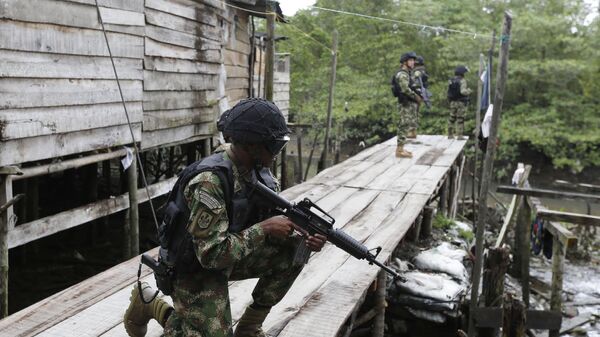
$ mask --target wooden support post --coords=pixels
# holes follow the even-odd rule
[[[421,213],[415,220],[415,221],[409,230],[407,234],[407,239],[412,242],[416,242],[419,240],[422,226],[423,213]]]
[[[318,135],[319,135],[319,132],[315,132],[315,136],[313,140],[313,142],[309,156],[307,166],[304,175],[304,181],[307,180],[308,176],[308,175],[312,161],[313,156],[315,148],[316,148]]]
[[[566,248],[564,243],[557,235],[553,235],[553,243],[552,266],[552,275],[551,292],[550,307],[552,311],[562,312],[562,293],[563,283],[564,261],[566,252]],[[550,330],[549,337],[559,337],[559,329],[555,330]]]
[[[503,313],[502,337],[525,337],[526,335],[525,331],[526,325],[526,316],[525,318],[526,311],[524,305],[518,299],[514,299],[511,295],[507,294],[504,298]]]
[[[503,27],[501,38],[500,61],[498,69],[496,88],[494,101],[492,121],[487,146],[482,173],[479,204],[479,210],[477,219],[476,234],[476,258],[473,272],[471,293],[470,312],[474,312],[478,306],[479,285],[483,256],[483,237],[485,225],[487,218],[487,197],[490,183],[493,176],[493,165],[496,149],[496,141],[500,124],[500,118],[505,88],[508,72],[508,60],[510,40],[512,24],[512,17],[509,12],[505,12]],[[473,319],[469,319],[469,325],[468,336],[475,336],[475,327]]]
[[[453,164],[450,168],[448,178],[448,192],[446,195],[446,216],[449,218],[453,217],[452,216],[452,209],[454,197],[456,186],[456,164]]]
[[[449,190],[449,181],[447,180],[451,179],[450,175],[447,175],[440,190],[439,197],[438,209],[441,214],[445,216],[447,216],[448,212],[447,213],[448,205],[447,205]]]
[[[377,290],[375,296],[375,309],[377,310],[377,314],[374,319],[373,325],[372,336],[375,337],[383,337],[385,328],[385,320],[386,298],[386,280],[387,276],[385,271],[381,270],[378,275],[377,280]]]
[[[186,144],[185,149],[186,151],[187,165],[191,165],[193,163],[197,160],[196,153],[195,143],[188,143],[190,144]]]
[[[175,155],[174,151],[176,147],[172,146],[168,148],[169,154],[169,159],[167,164],[168,166],[167,167],[166,178],[170,178],[174,176],[174,172],[175,168],[174,169],[175,161]],[[192,146],[194,153],[194,157],[196,157],[196,153],[195,146]]]
[[[431,206],[425,206],[423,210],[423,217],[421,223],[421,227],[420,238],[423,239],[427,238],[431,235],[432,225],[433,219],[435,215],[435,208]]]
[[[0,318],[8,317],[8,291],[9,261],[8,256],[9,252],[8,245],[8,231],[14,227],[14,220],[13,207],[9,205],[6,210],[0,213]],[[10,175],[4,175],[0,174],[0,205],[8,204],[13,198],[12,183],[12,179]]]
[[[282,191],[288,188],[288,184],[287,180],[288,178],[287,154],[287,150],[286,147],[284,147],[281,152],[281,176],[280,180],[281,188]]]
[[[485,263],[483,274],[482,296],[483,296],[486,307],[498,307],[502,306],[502,299],[504,291],[504,278],[510,262],[510,251],[506,248],[500,247],[496,247],[489,250]],[[497,336],[497,330],[492,328],[480,329],[478,336],[483,337],[488,337]]]
[[[463,153],[460,160],[460,166],[457,166],[458,170],[456,171],[455,180],[455,184],[454,195],[452,199],[452,203],[450,209],[450,218],[455,219],[457,214],[458,208],[458,198],[460,193],[462,181],[463,172],[465,163],[465,157]]]
[[[109,159],[102,162],[102,172],[104,181],[106,185],[105,191],[104,198],[106,198],[110,197],[111,193],[111,160]]]
[[[206,139],[202,141],[203,143],[202,150],[201,154],[202,158],[208,157],[211,153],[212,152],[211,149],[210,139]]]
[[[137,182],[137,159],[135,155],[134,156],[130,166],[127,170],[128,176],[128,186],[130,206],[129,211],[129,218],[130,230],[129,234],[130,244],[130,257],[135,256],[139,254],[139,215],[138,202],[137,189],[138,191]]]
[[[275,49],[274,43],[275,35],[275,31],[276,11],[273,2],[268,1],[267,4],[266,26],[267,31],[266,40],[265,67],[265,75],[264,92],[265,98],[269,101],[273,101],[273,87],[274,71]]]
[[[298,164],[297,178],[296,178],[298,183],[301,183],[303,180],[303,172],[302,143],[302,130],[299,126],[296,129],[297,142]]]
[[[318,169],[319,172],[327,167],[327,159],[329,144],[329,140],[330,130],[332,126],[332,116],[333,100],[335,85],[336,78],[337,56],[338,32],[337,30],[334,30],[332,36],[332,49],[331,72],[329,86],[329,93],[327,109],[327,117],[325,135],[322,154],[319,162]]]
[[[502,244],[514,218],[521,206],[521,201],[522,197],[518,195],[514,195],[513,197],[507,213],[505,217],[504,222],[497,239],[494,247],[500,247]],[[529,176],[531,169],[531,165],[527,165],[523,174],[517,185],[520,187],[524,186]],[[517,250],[519,246],[515,244],[515,250]],[[519,165],[523,165],[520,162]]]
[[[526,307],[529,307],[530,299],[529,300],[530,290],[530,284],[529,286],[530,279],[529,275],[530,255],[530,246],[531,216],[531,206],[530,206],[527,198],[523,198],[522,206],[518,215],[516,228],[518,233],[520,233],[519,237],[519,241],[515,243],[519,248],[519,253],[514,257],[518,256],[520,260],[519,265],[516,258],[514,262],[516,269],[520,268],[519,276],[521,280],[523,301]]]

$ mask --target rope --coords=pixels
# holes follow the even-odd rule
[[[438,31],[444,31],[462,34],[471,36],[474,38],[482,37],[485,38],[491,38],[493,35],[485,34],[480,34],[476,32],[463,31],[454,29],[447,28],[440,26],[434,26],[416,23],[381,17],[339,10],[314,6],[310,6],[310,8],[323,11],[327,11],[335,13],[356,16],[364,18],[396,23],[417,27],[424,29],[432,29]]]
[[[157,219],[156,214],[150,194],[144,170],[134,134],[128,111],[125,102],[121,87],[119,78],[116,69],[112,53],[109,42],[107,36],[104,24],[98,3],[98,0],[95,0],[95,2],[99,19],[102,29],[108,51],[119,92],[121,100],[125,113],[129,130],[131,135],[133,145],[137,161],[139,165],[143,184],[148,197],[148,201],[150,205],[151,211],[156,229],[158,234],[159,227]]]

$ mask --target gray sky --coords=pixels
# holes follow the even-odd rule
[[[293,16],[299,9],[303,9],[315,4],[316,0],[280,0],[280,5],[285,16]],[[598,15],[598,0],[585,0],[586,3],[591,6],[591,10],[586,21],[590,22],[594,17]]]

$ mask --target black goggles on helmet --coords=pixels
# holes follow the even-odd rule
[[[266,143],[265,144],[266,149],[274,156],[281,152],[281,151],[286,145],[289,141],[290,137],[286,135],[287,136],[282,136],[275,139]]]

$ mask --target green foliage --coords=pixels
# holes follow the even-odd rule
[[[442,214],[443,213],[438,212],[435,217],[432,224],[433,227],[439,229],[446,230],[456,226],[456,224],[453,220],[446,217]]]
[[[485,55],[490,45],[489,35],[493,29],[500,31],[503,12],[509,8],[514,16],[508,79],[504,99],[498,158],[506,163],[513,163],[532,151],[543,154],[558,168],[569,168],[576,172],[591,166],[600,166],[600,76],[600,18],[590,23],[584,21],[589,11],[583,0],[494,1],[490,0],[466,1],[450,0],[445,1],[343,0],[317,0],[317,6],[425,24],[434,27],[441,26],[460,30],[478,32],[481,36],[470,36],[309,9],[299,12],[290,19],[290,25],[278,25],[278,33],[291,38],[278,44],[278,51],[292,53],[291,111],[298,122],[325,123],[331,60],[331,33],[336,28],[339,32],[339,51],[333,113],[335,123],[344,125],[342,138],[366,142],[386,139],[395,135],[398,116],[395,100],[390,91],[390,79],[399,66],[399,56],[405,51],[414,50],[425,58],[433,95],[433,109],[421,114],[420,133],[444,134],[446,130],[447,107],[446,98],[447,81],[456,65],[465,63],[472,71],[466,75],[470,86],[476,88],[480,52]],[[470,113],[466,120],[466,129],[469,133],[475,126],[474,113]],[[493,83],[498,69],[494,63]],[[308,33],[312,39],[306,38],[299,30]],[[348,112],[343,108],[348,101]],[[473,112],[474,103],[469,110]]]
[[[470,242],[474,239],[474,235],[472,231],[468,230],[460,229],[458,230],[459,234],[459,238],[460,237],[465,240],[465,241]]]

